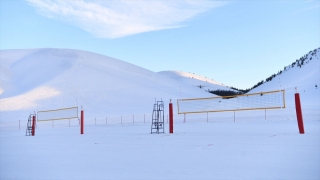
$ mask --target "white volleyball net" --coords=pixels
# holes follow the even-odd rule
[[[70,107],[68,108],[56,109],[52,110],[38,111],[37,116],[37,121],[45,121],[60,120],[64,120],[78,118],[78,107]]]
[[[178,110],[178,114],[201,113],[213,112],[234,111],[253,110],[270,109],[274,109],[285,108],[285,90],[278,90],[276,91],[264,92],[258,93],[246,94],[230,96],[222,96],[206,98],[179,99],[177,100]]]

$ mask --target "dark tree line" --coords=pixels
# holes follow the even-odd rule
[[[217,89],[219,90],[208,90],[208,92],[219,96],[230,96],[243,94],[244,93],[230,90],[223,90]]]

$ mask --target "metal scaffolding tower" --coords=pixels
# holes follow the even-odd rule
[[[156,103],[154,104],[152,116],[151,134],[154,133],[164,133],[164,104],[162,100],[160,101],[156,101]]]

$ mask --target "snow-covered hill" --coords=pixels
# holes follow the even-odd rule
[[[293,107],[294,93],[299,92],[301,97],[303,106],[306,108],[320,108],[320,48],[311,51],[295,62],[290,65],[285,67],[283,71],[279,71],[278,73],[273,75],[272,79],[265,82],[263,84],[252,90],[248,93],[260,92],[283,89],[286,90],[288,105],[289,107]]]
[[[214,96],[201,89],[193,86],[178,79],[171,78],[158,73],[153,72],[126,62],[90,52],[66,49],[33,49],[31,50],[4,50],[0,52],[1,66],[1,79],[0,112],[3,119],[11,118],[18,119],[19,115],[27,117],[30,112],[40,110],[53,109],[74,106],[82,106],[86,111],[86,116],[93,117],[138,113],[145,113],[152,112],[153,104],[156,97],[159,101],[161,98],[167,102],[171,99],[175,99],[183,97],[199,97]]]
[[[0,112],[1,122],[27,118],[29,112],[75,106],[83,107],[86,111],[86,117],[90,118],[136,114],[151,113],[155,99],[162,99],[167,103],[171,99],[215,96],[205,91],[214,89],[229,90],[229,88],[214,80],[190,73],[174,71],[164,71],[156,73],[126,62],[90,52],[67,49],[33,49],[29,50],[0,50]],[[287,107],[294,108],[294,95],[296,86],[301,94],[304,108],[313,108],[320,107],[320,71],[319,48],[303,57],[304,63],[298,62],[285,68],[286,70],[276,76],[271,80],[254,89],[250,93],[282,89],[286,90]]]

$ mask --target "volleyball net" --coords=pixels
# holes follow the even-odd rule
[[[79,118],[78,111],[78,107],[68,107],[70,108],[55,109],[51,110],[39,111],[37,113],[37,121],[45,121],[60,120],[64,120],[68,119]]]
[[[228,96],[221,96],[206,98],[201,98],[179,99],[177,100],[178,114],[202,113],[213,112],[236,111],[251,110],[272,109],[276,109],[285,108],[285,90],[278,90],[276,91],[263,92],[257,93],[247,94]]]

